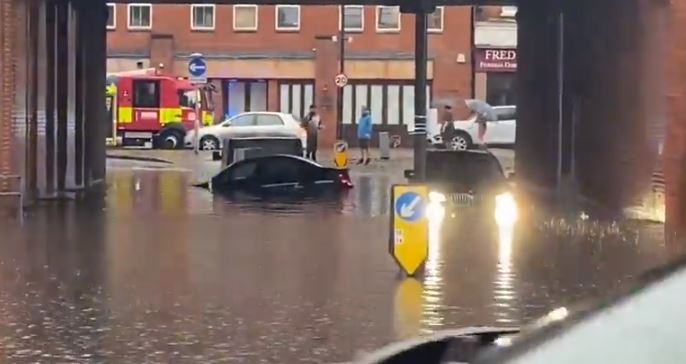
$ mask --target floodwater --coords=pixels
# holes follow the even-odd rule
[[[496,227],[485,219],[445,216],[441,233],[434,234],[423,279],[403,279],[388,252],[389,185],[399,179],[386,173],[354,173],[355,189],[341,199],[295,203],[280,201],[231,201],[191,187],[189,172],[148,168],[115,168],[110,171],[107,199],[95,204],[54,203],[33,213],[22,226],[3,226],[0,241],[0,362],[245,363],[314,363],[347,361],[395,340],[446,328],[479,325],[519,326],[553,309],[599,295],[652,267],[664,264],[673,254],[665,247],[661,225],[637,225],[595,221],[593,216],[559,217],[531,212],[511,230]]]

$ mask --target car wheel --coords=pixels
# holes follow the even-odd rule
[[[467,150],[473,147],[471,138],[468,134],[464,133],[456,133],[448,140],[447,147],[451,150]]]
[[[219,148],[219,141],[216,137],[209,135],[201,138],[200,141],[199,149],[205,151],[211,151],[218,150]]]
[[[163,149],[179,149],[183,147],[184,137],[181,131],[173,129],[168,129],[163,131],[160,135],[160,147]]]

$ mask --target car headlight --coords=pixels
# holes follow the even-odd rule
[[[509,192],[505,192],[496,196],[495,199],[496,204],[495,209],[495,219],[498,224],[511,224],[517,221],[518,217],[518,210],[516,202],[513,195]]]
[[[431,191],[428,196],[431,203],[442,203],[446,201],[446,196],[442,193],[435,191]]]

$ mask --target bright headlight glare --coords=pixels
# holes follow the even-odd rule
[[[496,196],[496,202],[495,217],[497,222],[502,223],[512,223],[516,221],[518,217],[517,205],[512,193],[506,192]]]
[[[435,191],[431,191],[428,196],[431,203],[442,203],[446,201],[446,196],[443,194],[439,192]]]

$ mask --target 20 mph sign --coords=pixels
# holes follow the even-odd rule
[[[341,88],[346,86],[348,82],[348,79],[346,75],[344,74],[338,74],[335,78],[335,82],[336,86]]]

